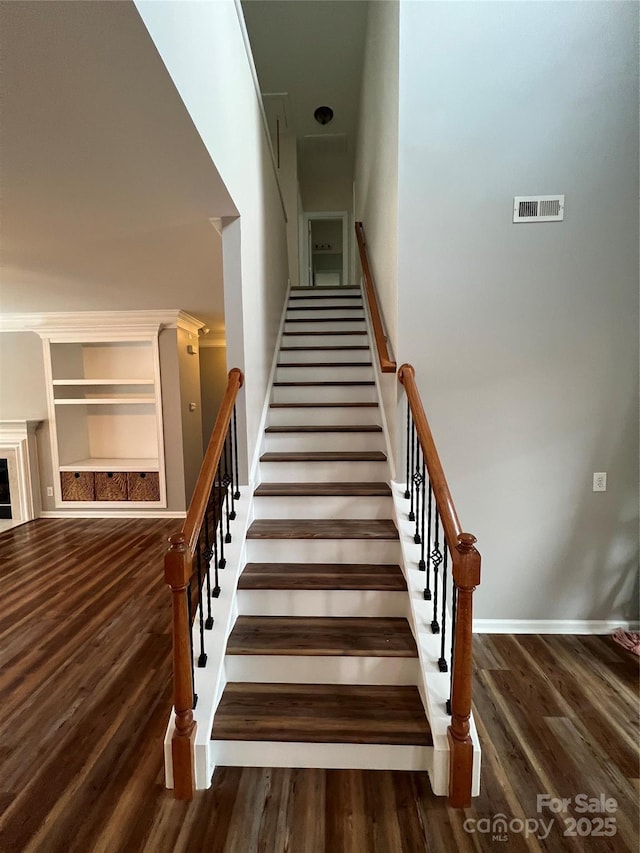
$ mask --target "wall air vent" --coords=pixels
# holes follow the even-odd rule
[[[562,221],[564,217],[564,209],[565,199],[564,195],[543,195],[539,196],[514,196],[513,213],[513,222],[539,222]]]

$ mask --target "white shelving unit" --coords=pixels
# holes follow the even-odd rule
[[[162,323],[154,320],[131,323],[131,312],[123,312],[123,318],[116,318],[113,312],[92,312],[90,316],[76,315],[62,325],[38,330],[44,343],[53,470],[56,508],[86,508],[90,504],[98,509],[166,508],[166,488],[158,336]]]

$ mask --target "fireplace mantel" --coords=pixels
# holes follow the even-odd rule
[[[39,516],[41,507],[38,463],[37,456],[36,431],[42,421],[31,419],[20,420],[12,419],[10,420],[0,420],[0,458],[8,459],[9,483],[11,499],[12,517],[17,523],[33,520]]]

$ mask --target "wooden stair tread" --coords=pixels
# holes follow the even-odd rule
[[[381,451],[296,451],[294,452],[269,452],[262,454],[259,461],[266,462],[295,462],[308,461],[329,462],[338,461],[373,462],[386,461],[388,457]]]
[[[391,564],[273,563],[247,563],[239,577],[238,589],[337,590],[363,590],[406,591],[406,583],[400,566]]]
[[[346,317],[324,318],[318,317],[306,318],[286,317],[284,322],[309,323],[363,323],[365,320],[364,316],[360,318],[353,317]]]
[[[362,303],[358,305],[340,305],[336,306],[328,305],[313,305],[309,306],[289,305],[288,304],[287,311],[337,311],[337,310],[344,311],[350,311],[348,310],[362,311],[363,307]]]
[[[365,330],[306,330],[304,332],[300,331],[284,331],[282,336],[335,336],[358,335],[365,336],[369,333]]]
[[[341,346],[333,345],[316,345],[314,346],[281,346],[279,351],[362,351],[370,349],[368,345],[347,345]]]
[[[285,684],[242,682],[230,682],[226,685],[215,715],[211,735],[214,740],[271,741],[314,743],[353,743],[432,746],[433,742],[430,729],[418,690],[414,685],[347,685]]]
[[[342,425],[338,424],[336,425],[316,425],[270,426],[265,429],[265,433],[361,433],[382,432],[382,426],[374,424],[366,424]]]
[[[304,483],[262,483],[254,491],[254,496],[352,496],[356,497],[377,496],[389,497],[392,493],[390,487],[386,482],[306,482]]]
[[[355,299],[360,295],[360,291],[357,290],[349,294],[313,294],[313,293],[306,295],[303,294],[299,295],[293,295],[289,297],[289,300],[319,299]]]
[[[338,290],[344,292],[353,291],[357,293],[361,293],[361,288],[357,286],[333,285],[316,285],[312,286],[292,286],[290,291],[304,291],[314,295],[317,291]]]
[[[276,367],[283,368],[326,368],[328,369],[350,367],[363,368],[372,366],[372,362],[357,362],[339,362],[278,362]]]
[[[398,540],[398,532],[394,522],[389,519],[258,519],[252,523],[247,532],[247,539],[296,539],[333,540],[337,539],[378,540]]]
[[[378,402],[373,402],[364,401],[362,402],[296,402],[274,403],[269,404],[269,408],[349,408],[374,407],[378,408]]]
[[[259,655],[388,657],[417,658],[417,648],[407,620],[399,617],[293,617],[241,616],[237,620],[227,642],[227,655]]]
[[[346,387],[351,386],[358,387],[375,385],[375,381],[371,380],[326,380],[321,381],[291,381],[287,382],[279,381],[273,383],[273,387]]]

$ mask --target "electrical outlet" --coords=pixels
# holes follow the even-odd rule
[[[49,497],[53,497],[54,491],[53,493],[53,488],[52,486],[48,486],[47,489],[47,496]]]
[[[607,485],[607,476],[606,472],[593,473],[593,492],[602,492],[606,491]]]

